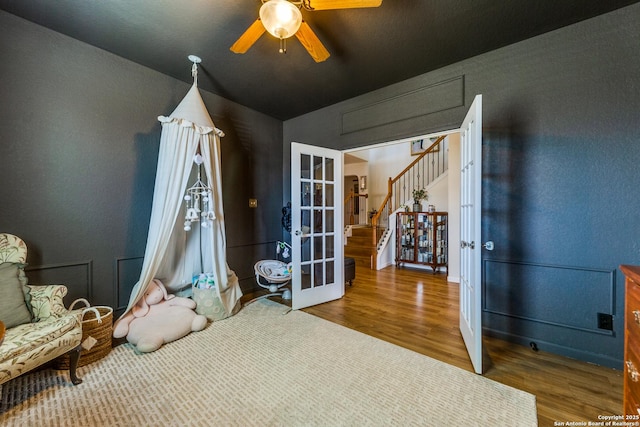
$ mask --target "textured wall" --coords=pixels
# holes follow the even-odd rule
[[[342,149],[351,148],[459,127],[475,94],[483,94],[483,240],[494,240],[497,250],[484,253],[484,331],[527,345],[534,340],[539,348],[602,364],[621,367],[623,347],[624,282],[618,264],[640,264],[640,202],[634,190],[640,183],[640,146],[637,122],[640,100],[638,38],[640,31],[640,5],[636,5],[491,52],[285,122],[284,131],[284,165],[288,165],[289,143],[293,141]],[[597,328],[597,312],[613,314],[613,332]],[[289,170],[284,170],[286,195]],[[354,114],[365,110],[373,115]],[[414,107],[421,102],[431,106]],[[461,86],[463,105],[459,105]],[[433,95],[443,97],[435,103]]]
[[[29,249],[30,279],[34,282],[67,283],[70,289],[68,302],[77,297],[87,297],[94,303],[121,307],[128,299],[130,290],[138,276],[145,247],[158,151],[160,131],[157,115],[170,114],[189,89],[187,84],[0,11],[0,196],[0,230],[18,235],[27,242]],[[265,246],[280,237],[279,214],[281,199],[282,123],[209,93],[202,92],[202,96],[217,126],[227,134],[222,140],[223,186],[228,246],[228,263],[238,274],[244,289],[254,287],[252,264],[258,259],[264,258]],[[259,198],[259,209],[248,209],[249,197]],[[185,73],[190,73],[190,64],[185,58]],[[207,57],[200,71],[207,74]]]

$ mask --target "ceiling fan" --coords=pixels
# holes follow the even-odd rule
[[[243,54],[267,31],[275,37],[280,39],[280,53],[286,53],[286,39],[295,35],[307,51],[316,62],[321,62],[327,59],[330,55],[328,51],[307,23],[302,20],[301,9],[303,8],[308,11],[355,8],[367,8],[378,7],[382,4],[382,0],[301,0],[297,1],[281,0],[261,0],[263,4],[259,13],[260,17],[250,26],[230,48],[234,53]]]

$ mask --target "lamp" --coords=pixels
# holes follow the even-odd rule
[[[275,37],[280,39],[281,44],[280,49],[280,53],[286,53],[286,46],[284,39],[293,36],[298,30],[302,22],[302,16],[300,10],[293,4],[286,0],[268,0],[260,7],[259,15],[263,25],[268,32]]]
[[[366,190],[367,186],[367,177],[365,176],[361,176],[360,179],[360,189],[362,190]]]

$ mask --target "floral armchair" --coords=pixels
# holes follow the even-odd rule
[[[6,330],[4,339],[0,345],[0,385],[69,351],[70,357],[70,379],[74,385],[83,382],[76,374],[77,363],[80,355],[82,334],[82,326],[79,311],[71,312],[64,307],[63,299],[68,289],[62,285],[29,285],[24,270],[26,264],[27,246],[21,239],[11,234],[0,233],[0,320],[4,323]]]

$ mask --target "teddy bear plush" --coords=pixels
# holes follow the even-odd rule
[[[127,341],[135,345],[139,352],[151,352],[156,350],[166,343],[182,338],[191,332],[199,331],[205,328],[207,323],[207,317],[195,313],[196,304],[193,300],[169,294],[160,280],[154,279],[149,285],[142,299],[124,316],[118,320],[114,326],[113,335],[116,338],[126,337]]]

